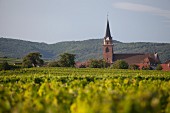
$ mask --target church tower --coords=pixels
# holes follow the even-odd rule
[[[113,63],[113,44],[111,35],[110,30],[108,17],[107,19],[106,34],[105,35],[103,45],[103,58],[106,62],[111,63]]]

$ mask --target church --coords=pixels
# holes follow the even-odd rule
[[[126,53],[125,54],[123,53],[114,53],[114,46],[110,30],[109,22],[108,18],[107,20],[106,31],[103,42],[103,59],[107,62],[111,64],[118,60],[123,60],[129,64],[130,65],[134,65],[132,64],[138,65],[141,69],[141,67],[145,67],[149,66],[153,68],[154,68],[158,65],[157,64],[161,63],[159,58],[158,53],[128,53],[130,54]]]

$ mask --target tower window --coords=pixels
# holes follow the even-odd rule
[[[109,48],[107,46],[106,51],[107,52],[109,52]]]

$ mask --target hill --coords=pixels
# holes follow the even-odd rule
[[[43,43],[33,42],[15,39],[4,38],[0,38],[0,57],[4,57],[4,56],[17,58],[21,58],[30,52],[40,52],[43,56],[43,58],[48,59],[54,59],[58,58],[61,53],[67,52],[71,53],[76,54],[76,60],[78,61],[82,61],[93,58],[102,58],[102,47],[103,39],[92,39],[81,41],[73,41],[61,42],[53,44],[49,44]],[[170,59],[170,52],[169,47],[170,49],[170,44],[168,43],[159,43],[143,42],[127,43],[123,43],[115,40],[113,41],[114,45],[114,52],[117,53],[152,53],[155,51],[157,51],[159,55],[162,62],[166,61],[166,60]]]

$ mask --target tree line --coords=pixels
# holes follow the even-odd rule
[[[34,53],[30,53],[24,57],[22,62],[22,66],[19,66],[9,65],[7,61],[4,61],[0,66],[0,70],[6,70],[17,69],[22,67],[23,68],[40,67],[44,66],[53,67],[70,67],[87,68],[105,68],[122,69],[127,69],[138,70],[139,68],[139,66],[134,64],[135,65],[130,65],[126,62],[122,60],[118,60],[116,61],[112,64],[107,63],[105,60],[101,59],[91,59],[87,61],[87,62],[83,64],[83,63],[78,66],[76,66],[75,59],[76,54],[64,53],[60,55],[60,59],[56,61],[51,61],[47,63],[46,64],[42,58],[42,55],[38,52],[32,52]],[[156,68],[156,70],[162,70],[162,69],[161,65],[158,64]],[[151,67],[142,67],[143,70],[151,70]]]
[[[82,41],[75,41],[61,42],[53,44],[40,43],[27,41],[18,40],[14,39],[0,38],[0,57],[4,57],[5,56],[15,58],[23,58],[24,55],[33,51],[39,51],[43,56],[43,58],[52,59],[58,58],[60,57],[59,55],[66,51],[70,53],[76,54],[76,60],[79,61],[85,61],[89,59],[94,58],[97,56],[97,58],[102,58],[102,47],[103,39],[94,39]],[[170,44],[168,43],[152,43],[142,42],[128,43],[124,43],[117,41],[114,40],[113,42],[114,46],[114,53],[151,53],[158,52],[161,62],[163,63],[168,60],[169,60],[170,56],[170,50],[169,52]]]

